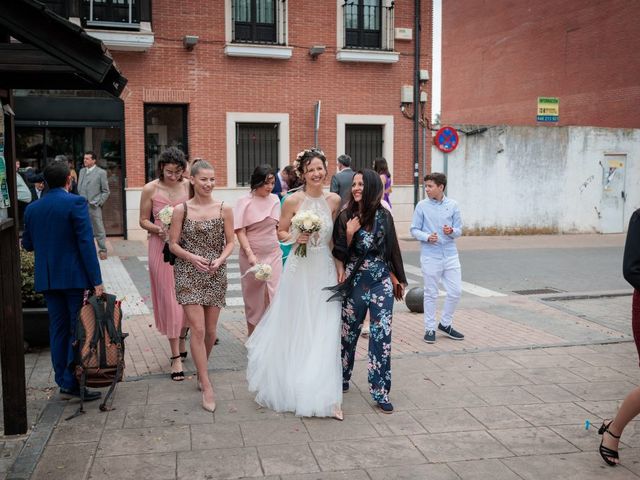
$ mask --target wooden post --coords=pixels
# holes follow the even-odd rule
[[[4,434],[10,435],[27,433],[27,413],[24,350],[21,298],[21,282],[18,239],[18,220],[15,157],[15,133],[13,116],[5,115],[0,109],[0,115],[4,120],[4,156],[6,165],[7,182],[11,200],[8,219],[0,221],[0,283],[0,359],[2,378],[4,421]],[[0,101],[13,107],[13,99],[10,90],[0,90]],[[3,122],[0,118],[0,131],[2,128]]]

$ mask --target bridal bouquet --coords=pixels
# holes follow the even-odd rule
[[[243,277],[249,273],[253,273],[256,279],[262,281],[267,281],[271,278],[272,274],[272,268],[270,264],[258,263],[246,271]]]
[[[311,211],[300,211],[292,218],[292,225],[294,229],[301,233],[312,234],[319,231],[322,225],[322,220],[318,215]],[[294,253],[299,256],[303,257],[307,256],[307,244],[299,244]]]

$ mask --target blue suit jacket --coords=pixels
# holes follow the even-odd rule
[[[92,227],[86,198],[71,194],[62,188],[51,189],[51,190],[39,200],[28,205],[24,218],[24,230],[22,238],[22,246],[28,251],[35,251],[35,290],[39,292],[49,290],[84,289],[103,284],[100,269],[94,244]]]

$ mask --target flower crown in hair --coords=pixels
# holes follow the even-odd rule
[[[303,150],[297,154],[296,159],[293,163],[293,166],[296,172],[299,170],[302,159],[306,156],[312,155],[314,156],[318,155],[325,156],[323,151],[317,148],[313,147],[312,148]]]

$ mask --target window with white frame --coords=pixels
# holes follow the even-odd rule
[[[268,58],[286,60],[292,57],[293,47],[287,46],[287,0],[225,0],[225,38],[226,44],[224,50],[226,56]]]
[[[231,34],[228,40],[233,43],[249,43],[282,45],[286,44],[285,28],[286,24],[286,1],[278,0],[228,0],[231,25]]]
[[[266,43],[277,43],[277,25],[275,4],[277,0],[232,0],[232,15],[233,37],[233,42]]]
[[[354,165],[360,168],[372,168],[374,158],[382,156],[387,160],[389,170],[393,173],[394,157],[394,115],[361,115],[337,114],[336,151],[338,155],[345,153],[351,154]]]
[[[257,164],[269,163],[274,169],[283,167],[289,164],[289,114],[285,113],[247,112],[227,112],[226,119],[227,161],[227,186],[233,188],[247,184],[251,173]]]
[[[342,24],[342,38],[341,47],[347,49],[364,49],[393,51],[394,2],[387,0],[340,0],[341,4],[341,14],[338,23]]]
[[[141,2],[137,0],[82,0],[82,15],[85,25],[93,27],[123,28],[138,29],[140,25],[140,13]]]

